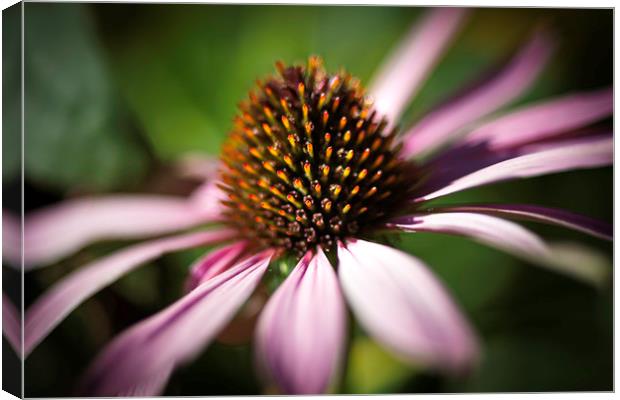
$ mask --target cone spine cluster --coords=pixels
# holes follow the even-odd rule
[[[415,172],[414,166],[398,157],[400,145],[396,143],[396,129],[386,131],[387,121],[376,115],[358,80],[344,71],[331,75],[326,74],[319,57],[310,57],[306,65],[285,66],[280,62],[276,63],[277,75],[257,83],[257,90],[250,92],[249,99],[239,104],[240,114],[234,119],[234,126],[223,148],[222,188],[226,193],[224,217],[226,221],[237,229],[240,235],[260,247],[270,247],[300,255],[319,245],[326,251],[334,250],[337,240],[363,234],[382,222],[407,199]]]

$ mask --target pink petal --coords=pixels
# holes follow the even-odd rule
[[[346,326],[346,315],[345,308],[335,272],[322,250],[318,249],[317,254],[313,257],[309,251],[270,299],[260,318],[256,333],[259,361],[269,377],[277,383],[285,394],[318,394],[326,392],[338,371],[342,360]]]
[[[173,367],[168,367],[150,377],[146,377],[141,381],[137,381],[131,386],[126,388],[122,388],[119,392],[115,393],[114,397],[138,397],[157,396],[162,394],[173,371]]]
[[[2,297],[2,330],[6,338],[17,354],[21,356],[21,320],[19,312],[9,298],[3,292]]]
[[[512,149],[493,151],[488,149],[485,144],[480,143],[478,144],[465,144],[458,146],[448,148],[437,153],[429,159],[419,164],[420,168],[420,175],[424,177],[416,187],[414,198],[422,197],[446,186],[458,179],[479,170],[494,164],[522,155],[521,149]]]
[[[2,256],[10,265],[21,269],[22,262],[21,261],[21,223],[20,218],[7,210],[2,210]]]
[[[25,313],[25,336],[24,351],[27,356],[40,341],[44,339],[68,314],[90,296],[140,265],[157,258],[165,253],[193,247],[202,246],[226,240],[231,237],[231,232],[226,230],[192,233],[146,242],[132,246],[86,265],[59,281],[36,301]]]
[[[24,233],[24,249],[25,263],[27,267],[36,264],[49,264],[81,248],[91,242],[107,239],[127,239],[158,235],[180,230],[201,224],[213,219],[213,209],[218,205],[199,205],[186,199],[167,196],[146,196],[118,195],[98,198],[83,198],[69,201],[34,212],[26,217]]]
[[[582,247],[562,245],[549,245],[534,233],[515,223],[496,217],[475,213],[459,212],[421,214],[396,218],[388,223],[390,227],[410,232],[429,232],[442,233],[467,237],[485,245],[504,251],[538,265],[596,284],[603,282],[608,275],[608,267],[597,255]]]
[[[505,115],[481,126],[465,137],[465,143],[486,142],[491,149],[499,149],[517,146],[551,137],[560,133],[586,126],[611,115],[613,111],[613,88],[607,88],[589,92],[575,94],[525,107]]]
[[[602,135],[597,137],[591,137],[543,146],[524,148],[526,154],[496,163],[454,180],[440,189],[417,198],[416,201],[425,201],[467,189],[495,182],[519,178],[531,177],[577,169],[600,167],[609,165],[613,163],[613,138],[609,135]]]
[[[209,181],[214,180],[220,166],[220,161],[217,157],[213,157],[207,154],[197,152],[195,153],[184,154],[175,166],[181,176]]]
[[[254,290],[268,266],[273,251],[266,251],[260,254],[247,258],[223,273],[205,282],[167,308],[135,325],[124,332],[105,348],[88,371],[82,386],[83,393],[92,396],[113,396],[126,392],[140,383],[152,382],[153,377],[164,376],[167,371],[196,357],[201,351],[229,321]],[[157,389],[161,390],[165,386],[161,383]],[[150,395],[159,394],[151,392]]]
[[[434,212],[463,212],[487,214],[511,218],[509,217],[561,226],[589,234],[604,239],[613,240],[613,227],[611,224],[565,210],[534,205],[520,204],[480,204],[478,205],[465,205],[459,206],[437,207],[432,208]]]
[[[205,214],[205,218],[209,220],[218,220],[221,213],[221,201],[227,199],[227,197],[223,190],[218,187],[220,181],[214,180],[208,181],[196,188],[189,198],[189,203],[195,208],[201,210]]]
[[[404,359],[431,367],[443,369],[449,372],[465,372],[476,362],[478,354],[477,341],[469,325],[442,285],[421,261],[400,251],[375,243],[359,240],[348,241],[346,247],[340,244],[338,253],[339,263],[339,275],[344,293],[358,320],[368,333],[394,353]]]
[[[500,72],[480,86],[448,103],[429,114],[404,134],[404,141],[403,154],[410,157],[425,153],[442,144],[458,131],[470,124],[516,99],[527,90],[539,75],[549,58],[553,48],[553,41],[545,34],[539,31]]]
[[[196,261],[190,268],[190,273],[185,285],[187,291],[191,291],[201,283],[217,275],[230,268],[238,259],[248,243],[242,242],[238,242],[208,253]]]
[[[421,86],[450,43],[465,19],[466,9],[460,8],[437,8],[428,11],[421,21],[413,26],[407,36],[393,52],[379,70],[370,88],[369,93],[374,99],[374,104],[379,115],[385,115],[390,123],[395,123],[398,119],[410,100]]]
[[[548,256],[549,252],[544,242],[536,235],[519,225],[499,218],[474,213],[453,212],[445,213],[419,214],[397,218],[391,221],[388,225],[392,227],[411,232],[428,232],[445,233],[469,237],[487,245],[498,248],[513,254],[521,255],[526,254],[543,258]]]

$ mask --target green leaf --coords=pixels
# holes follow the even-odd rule
[[[116,291],[136,306],[145,308],[157,303],[160,300],[161,294],[158,290],[158,271],[156,265],[145,265],[140,268],[138,268],[115,282],[113,286]]]
[[[393,392],[407,379],[413,374],[413,370],[408,366],[393,357],[368,337],[362,336],[357,336],[352,342],[349,354],[348,367],[346,371],[345,382],[345,393],[361,393],[365,394]]]
[[[230,51],[237,41],[237,31],[230,28],[229,18],[235,18],[238,9],[226,7],[215,7],[222,12],[215,12],[211,7],[195,6],[166,8],[166,12],[160,12],[160,5],[148,8],[154,12],[146,12],[141,20],[132,25],[126,35],[115,32],[107,36],[107,45],[113,65],[113,70],[125,98],[145,133],[158,157],[168,160],[190,151],[198,151],[216,154],[230,126],[236,103],[242,95],[231,96],[230,82],[234,79],[235,63],[234,52]],[[107,24],[104,16],[103,26]]]
[[[3,10],[3,53],[2,70],[3,82],[2,91],[4,116],[2,122],[3,133],[2,138],[3,145],[2,154],[2,175],[5,182],[16,176],[19,172],[21,156],[21,44],[21,6],[17,5]]]
[[[272,260],[263,280],[269,293],[274,293],[284,281],[299,262],[298,257],[290,256],[284,256],[276,260]]]
[[[419,11],[414,9],[284,6],[248,6],[242,7],[189,5],[184,7],[154,6],[142,14],[142,18],[124,30],[106,33],[106,43],[122,92],[158,156],[164,159],[173,159],[188,151],[199,151],[216,154],[231,127],[237,104],[255,84],[256,79],[275,72],[274,61],[304,62],[311,53],[323,56],[330,71],[344,66],[366,81]]]
[[[26,176],[45,185],[63,189],[79,187],[90,189],[110,189],[134,182],[142,176],[147,165],[146,155],[143,149],[130,134],[129,127],[123,122],[121,106],[116,102],[111,82],[107,73],[91,19],[83,6],[74,4],[27,4],[25,8],[25,160]]]

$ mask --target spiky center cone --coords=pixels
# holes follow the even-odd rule
[[[249,100],[240,104],[240,115],[236,117],[233,130],[223,148],[222,157],[225,166],[222,172],[222,188],[227,194],[225,217],[228,223],[236,227],[241,235],[260,247],[271,247],[298,254],[302,254],[318,245],[327,251],[333,250],[337,240],[369,233],[404,204],[415,180],[412,165],[399,157],[400,144],[395,144],[396,130],[386,132],[386,121],[378,118],[358,81],[345,72],[327,75],[319,59],[311,56],[306,66],[285,66],[277,62],[278,76],[268,78],[265,83],[258,83],[258,93],[250,92]]]

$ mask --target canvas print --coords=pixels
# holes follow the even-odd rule
[[[3,193],[3,337],[4,389],[25,397],[108,396],[167,396],[602,391],[613,391],[612,257],[613,123],[613,13],[611,9],[491,8],[277,5],[27,3],[3,11]]]

